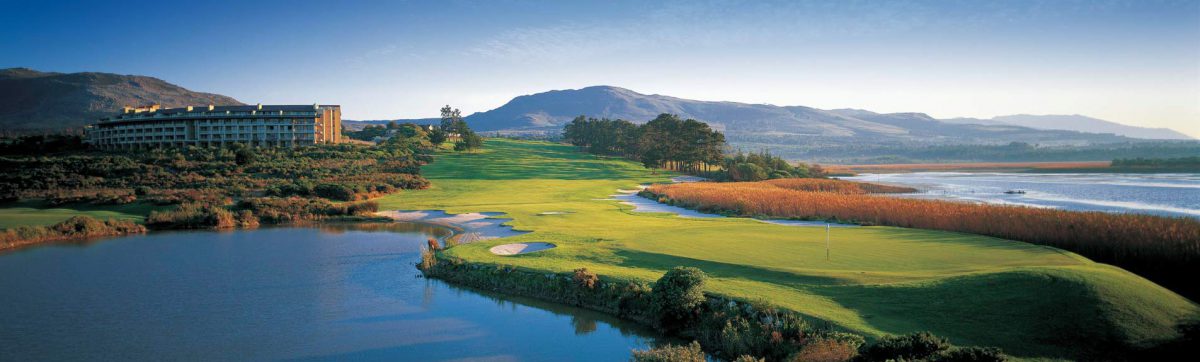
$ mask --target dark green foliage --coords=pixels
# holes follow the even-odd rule
[[[951,344],[945,339],[934,335],[928,332],[918,332],[913,334],[894,336],[885,336],[861,351],[860,357],[865,361],[912,360],[926,359],[950,348]]]
[[[686,327],[695,321],[699,315],[706,300],[703,291],[704,284],[707,277],[703,271],[692,267],[675,267],[667,272],[654,284],[651,295],[653,311],[659,327],[669,331]]]
[[[641,161],[647,167],[661,167],[722,180],[751,181],[779,178],[806,177],[825,177],[825,172],[815,165],[792,164],[781,158],[765,152],[745,154],[741,152],[727,156],[724,135],[709,128],[707,124],[692,119],[682,120],[676,115],[663,114],[641,126],[625,120],[596,119],[579,116],[564,128],[563,138],[587,153],[620,156]]]
[[[745,355],[765,358],[774,361],[782,360],[802,349],[812,337],[833,332],[819,331],[809,325],[805,320],[795,313],[779,310],[764,303],[747,303],[715,298],[709,298],[694,329],[694,337],[704,345],[718,351],[718,356],[727,359]]]
[[[1194,156],[1190,157],[1168,158],[1147,158],[1117,159],[1112,161],[1111,167],[1115,168],[1132,169],[1180,170],[1178,171],[1200,170],[1200,156]]]
[[[723,162],[723,167],[727,172],[718,178],[731,181],[759,181],[769,179],[794,178],[818,178],[827,176],[825,172],[819,165],[810,165],[803,163],[791,163],[778,156],[765,151],[757,153],[744,153],[740,152],[726,157]]]
[[[373,147],[347,144],[321,145],[293,148],[255,148],[234,143],[225,149],[191,147],[176,149],[169,148],[116,152],[79,151],[45,155],[34,154],[0,158],[0,168],[13,171],[0,174],[0,200],[44,199],[53,204],[88,202],[100,204],[120,204],[142,199],[163,205],[196,202],[208,204],[260,195],[320,197],[341,201],[351,201],[384,195],[402,189],[425,188],[429,182],[419,175],[421,165],[431,159],[426,153],[430,152],[426,143],[389,142]]]
[[[725,135],[710,129],[707,124],[692,119],[682,120],[677,116],[669,114],[663,114],[640,126],[624,120],[595,119],[582,116],[576,118],[564,128],[564,139],[587,152],[598,154],[621,156],[640,161],[648,167],[661,167],[696,174],[708,171],[711,166],[719,164],[725,147]]]
[[[322,184],[315,187],[313,190],[316,196],[333,200],[345,201],[354,200],[357,193],[355,189],[345,185],[339,184]]]
[[[457,151],[468,151],[477,149],[482,147],[483,143],[482,138],[473,131],[464,120],[459,109],[452,109],[448,104],[441,109],[441,123],[439,128],[441,132],[455,141],[454,148]]]
[[[694,341],[687,346],[667,345],[646,350],[636,350],[633,352],[632,361],[641,362],[706,362],[707,358],[698,342]]]
[[[83,143],[82,137],[78,135],[32,135],[13,138],[0,138],[0,155],[45,155],[64,152],[80,152],[87,150],[87,145]]]
[[[476,133],[468,130],[467,132],[462,134],[459,141],[455,142],[455,151],[466,151],[481,148],[483,144],[483,139]]]
[[[1003,362],[1009,359],[999,348],[989,347],[957,347],[946,350],[929,359],[935,362]]]

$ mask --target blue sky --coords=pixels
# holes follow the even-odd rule
[[[185,2],[22,1],[0,0],[0,67],[22,66],[58,72],[97,71],[155,76],[191,89],[229,95],[248,103],[342,103],[346,119],[434,117],[441,104],[453,104],[468,113],[495,108],[517,95],[603,84],[686,98],[836,108],[859,108],[882,112],[919,111],[938,117],[986,117],[1009,114],[1082,114],[1134,125],[1172,128],[1200,138],[1200,1],[785,1],[688,1],[684,2],[600,1],[377,1]]]

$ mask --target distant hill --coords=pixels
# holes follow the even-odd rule
[[[100,117],[116,113],[125,105],[137,106],[157,103],[167,107],[214,104],[219,105],[244,105],[238,100],[222,95],[192,91],[153,77],[90,72],[80,73],[65,73],[43,72],[26,68],[0,69],[0,130],[11,132],[42,130],[59,130],[77,128],[93,122]]]
[[[921,113],[880,113],[851,109],[823,110],[809,107],[692,100],[662,95],[646,95],[622,88],[609,86],[595,86],[572,90],[558,90],[516,97],[499,108],[471,115],[465,118],[478,131],[555,131],[578,115],[624,119],[642,123],[662,113],[670,113],[707,122],[716,129],[723,130],[734,141],[771,144],[846,142],[875,144],[880,142],[929,144],[968,143],[1002,144],[1012,142],[1023,142],[1047,144],[1083,144],[1101,142],[1124,142],[1130,139],[1120,136],[1069,131],[1050,131],[1005,124],[978,124],[945,122]]]
[[[946,121],[955,123],[996,124],[1021,126],[1039,129],[1060,130],[1068,130],[1097,133],[1110,133],[1133,138],[1150,139],[1185,140],[1190,140],[1194,138],[1174,130],[1163,128],[1136,127],[1080,115],[1031,115],[1021,114],[1019,115],[1000,116],[989,119],[959,118]]]

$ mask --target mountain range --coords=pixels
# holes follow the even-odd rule
[[[693,100],[654,94],[649,95],[614,86],[594,86],[580,89],[556,90],[517,97],[495,109],[470,115],[464,119],[478,131],[510,134],[555,133],[576,116],[623,119],[641,123],[665,112],[703,121],[726,134],[732,145],[754,148],[772,148],[776,145],[790,146],[801,144],[813,147],[854,144],[883,145],[1005,144],[1015,142],[1032,143],[1050,146],[1137,142],[1141,139],[1191,139],[1185,135],[1171,130],[1134,127],[1081,116],[1004,116],[988,120],[963,118],[951,119],[936,119],[924,113],[880,113],[855,109],[838,109],[826,110],[808,107]],[[411,121],[422,123],[436,122],[436,119],[416,119]],[[348,120],[348,124],[364,124]],[[368,121],[375,124],[387,121]]]
[[[1135,138],[1152,139],[1189,140],[1193,138],[1177,131],[1166,128],[1152,128],[1131,126],[1081,115],[1036,115],[1021,114],[1017,115],[1000,116],[989,119],[965,118],[943,119],[942,121],[953,123],[984,124],[999,125],[1012,125],[1039,129],[1062,130],[1071,130],[1083,132],[1104,133],[1110,133]]]
[[[703,121],[726,134],[732,145],[757,148],[778,145],[792,147],[820,147],[824,145],[909,145],[1034,143],[1044,145],[1073,145],[1130,142],[1145,138],[1164,139],[1191,139],[1173,130],[1134,127],[1082,116],[1039,116],[1019,115],[980,119],[967,118],[937,119],[922,113],[880,113],[855,109],[826,110],[808,107],[693,100],[654,94],[644,94],[615,86],[593,86],[579,89],[557,90],[516,97],[498,108],[469,115],[465,120],[479,132],[556,134],[563,125],[578,115],[645,122],[664,112]],[[69,129],[86,125],[101,117],[117,112],[125,105],[161,104],[166,107],[193,105],[242,105],[238,100],[218,94],[195,92],[153,77],[92,72],[76,73],[43,72],[26,68],[0,69],[0,131]],[[387,121],[348,121],[344,124],[354,127]],[[432,124],[436,119],[402,120]]]
[[[43,72],[26,68],[0,69],[0,130],[8,132],[33,131],[54,131],[79,128],[94,122],[101,117],[117,113],[126,105],[138,106],[159,103],[165,107],[180,107],[190,105],[243,105],[237,99],[217,94],[195,92],[153,77],[92,72],[74,73]]]

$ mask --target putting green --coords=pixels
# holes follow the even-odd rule
[[[681,265],[698,267],[714,278],[708,291],[739,298],[764,300],[869,336],[927,330],[948,337],[956,344],[998,346],[1020,357],[1073,357],[1083,350],[1102,351],[1113,343],[1147,345],[1176,336],[1175,325],[1200,313],[1196,304],[1151,282],[1116,267],[1095,263],[1078,255],[1054,248],[965,234],[886,227],[834,228],[830,256],[826,260],[824,228],[775,225],[737,218],[700,219],[632,212],[630,207],[605,199],[619,189],[629,189],[645,182],[666,182],[671,175],[648,170],[633,162],[575,152],[572,147],[547,143],[489,139],[484,152],[465,154],[444,152],[423,172],[434,184],[429,190],[406,191],[380,199],[381,209],[443,209],[453,213],[493,211],[506,213],[515,229],[533,231],[525,235],[455,247],[446,252],[473,262],[502,264],[563,273],[583,266],[600,274],[653,281],[670,267]],[[495,245],[528,241],[550,241],[559,247],[517,256],[496,256],[487,250]],[[553,217],[539,216],[546,212],[560,212]]]

